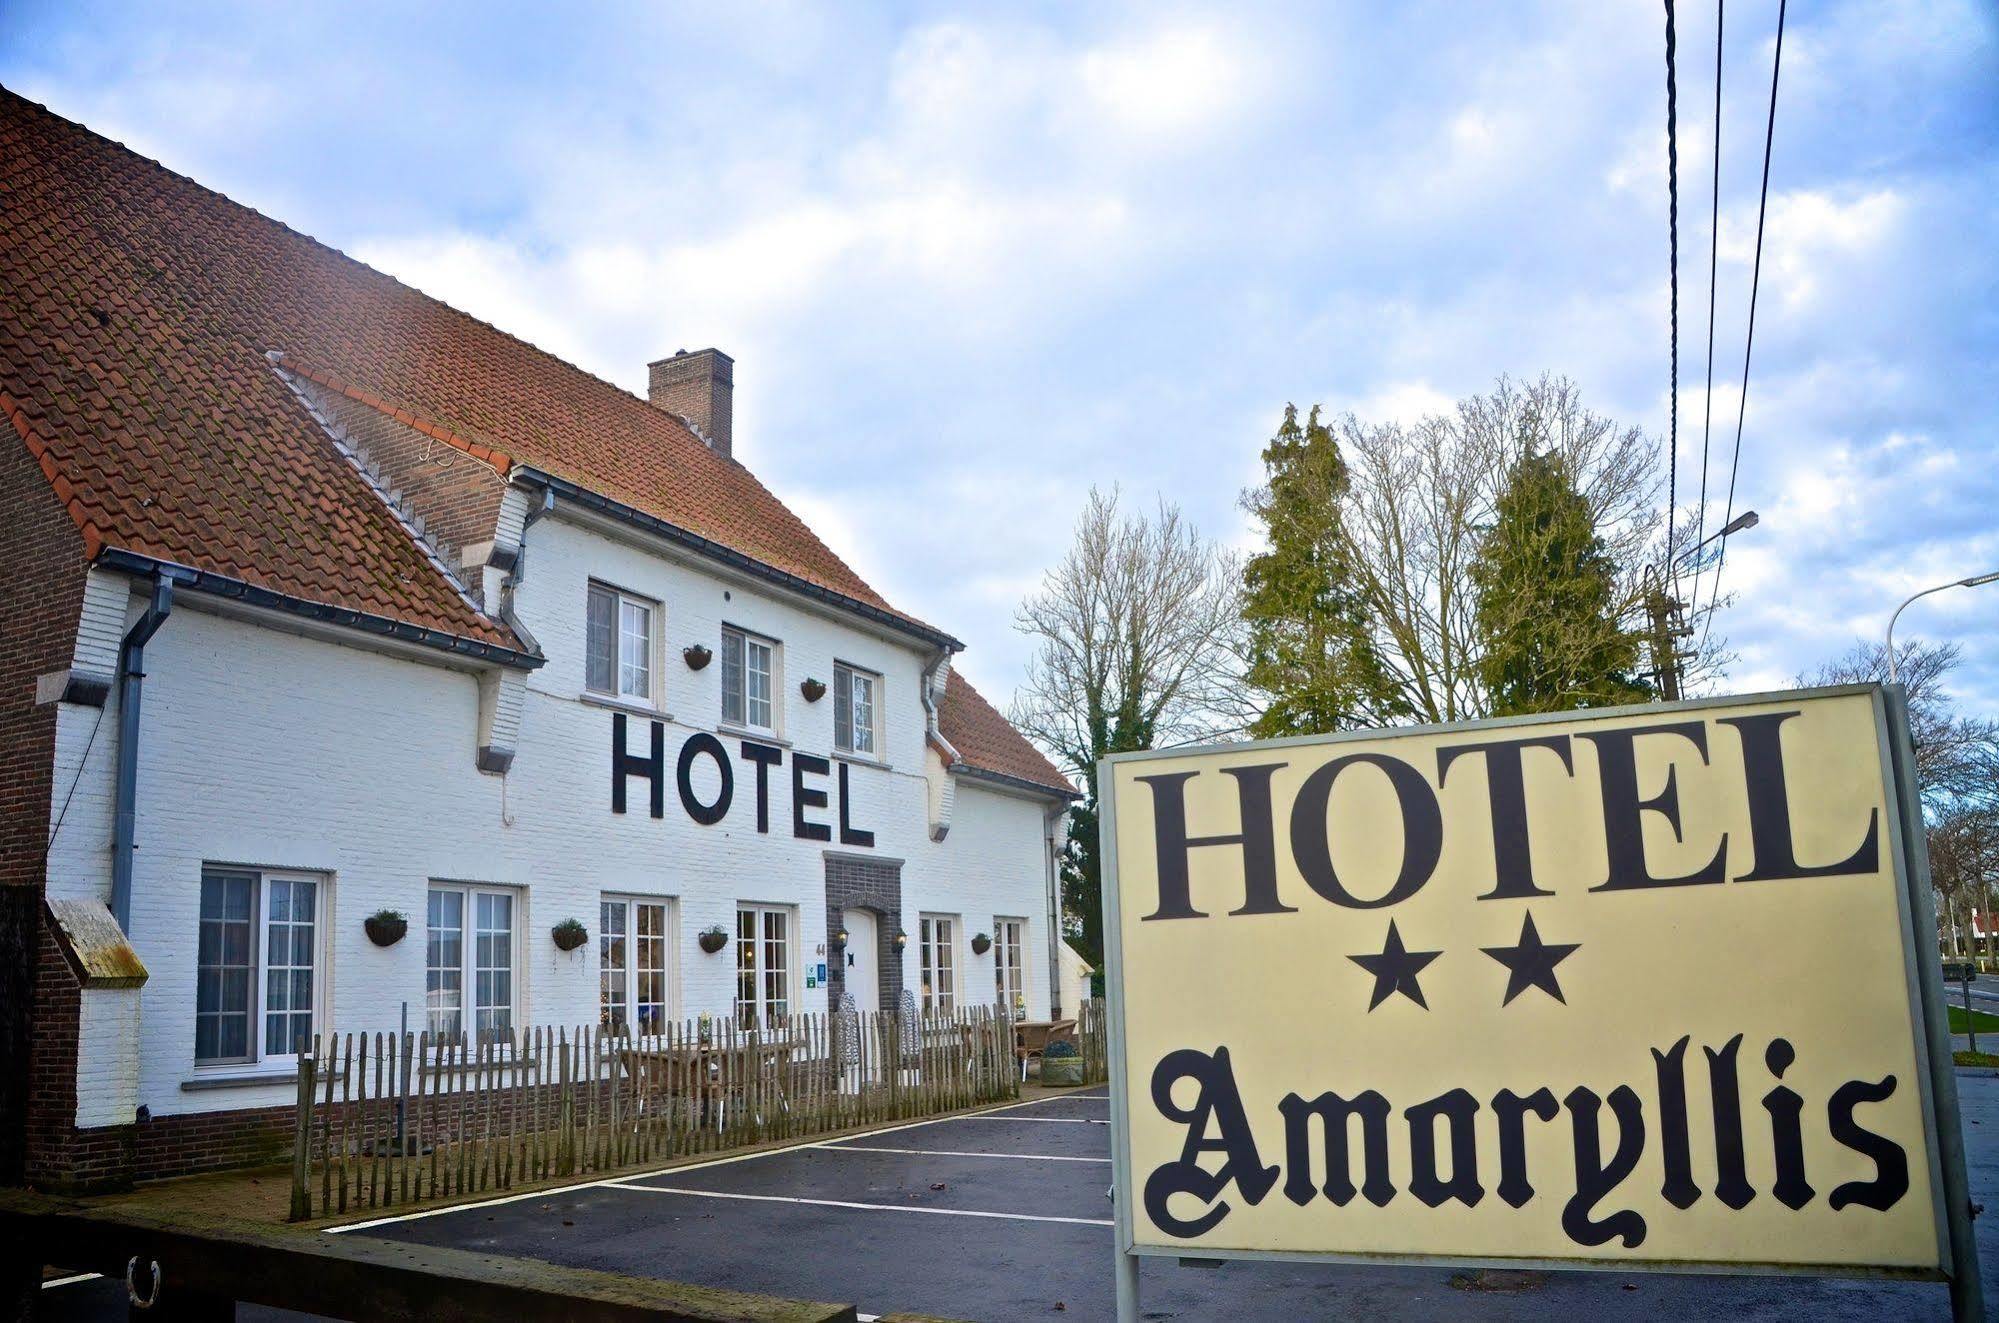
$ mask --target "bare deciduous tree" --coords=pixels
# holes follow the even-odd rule
[[[1038,642],[1011,712],[1013,722],[1079,776],[1092,777],[1096,760],[1115,745],[1136,749],[1185,740],[1225,728],[1237,667],[1228,644],[1236,622],[1233,566],[1179,511],[1163,501],[1150,516],[1121,512],[1119,493],[1092,489],[1078,522],[1073,547],[1016,614],[1016,628]]]
[[[1907,694],[1917,778],[1927,811],[1935,821],[1952,805],[1988,812],[1999,812],[1999,721],[1960,714],[1948,690],[1948,677],[1961,664],[1961,649],[1954,641],[1934,645],[1917,639],[1898,646],[1898,674]],[[1811,674],[1798,677],[1802,685],[1825,685],[1885,681],[1887,677],[1885,644],[1862,641]]]
[[[1118,493],[1091,490],[1069,553],[1017,612],[1016,628],[1038,641],[1024,685],[1015,695],[1009,717],[1085,785],[1086,799],[1074,812],[1063,866],[1065,910],[1087,959],[1101,962],[1100,869],[1096,823],[1096,763],[1103,755],[1187,740],[1233,724],[1225,714],[1239,693],[1236,655],[1229,645],[1238,627],[1235,587],[1240,572],[1172,506],[1162,501],[1151,515],[1120,511]]]

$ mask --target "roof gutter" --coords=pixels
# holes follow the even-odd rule
[[[1028,779],[973,766],[955,758],[948,769],[955,774],[1064,802],[1065,806],[1081,799],[1082,795],[1073,789],[1063,789]]]
[[[145,645],[166,621],[173,606],[174,580],[163,574],[154,574],[151,599],[144,613],[124,636],[120,654],[119,736],[114,789],[114,832],[110,910],[120,929],[129,933],[136,815],[136,795]]]
[[[771,565],[728,546],[539,469],[518,463],[510,472],[510,480],[536,486],[563,499],[676,544],[796,594],[815,599],[936,647],[951,651],[962,650],[964,645],[951,635]]]
[[[202,570],[115,547],[105,547],[94,562],[108,569],[170,581],[183,589],[442,651],[465,659],[522,669],[535,669],[544,664],[546,657],[382,616],[300,598],[206,570]]]

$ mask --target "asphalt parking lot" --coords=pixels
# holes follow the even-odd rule
[[[758,1292],[855,1302],[864,1316],[901,1310],[984,1321],[1112,1316],[1108,1100],[1100,1089],[878,1132],[352,1228],[343,1233],[452,1246]],[[1722,1278],[1589,1272],[1476,1276],[1443,1270],[1236,1263],[1206,1269],[1150,1259],[1143,1267],[1144,1312],[1152,1319],[1253,1321],[1353,1317],[1529,1320],[1563,1316],[1612,1320],[1715,1318],[1770,1320],[1948,1319],[1947,1292],[1938,1285],[1792,1278]],[[1974,1198],[1999,1211],[1999,1075],[1960,1071]],[[53,1318],[119,1318],[123,1286],[98,1282],[69,1287]],[[1979,1235],[1987,1282],[1999,1287],[1999,1226],[1988,1216]],[[242,1318],[280,1317],[245,1308]]]

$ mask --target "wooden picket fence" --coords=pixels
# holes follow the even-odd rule
[[[898,1013],[796,1015],[770,1031],[684,1021],[650,1034],[542,1027],[477,1039],[394,1032],[315,1036],[313,1055],[300,1058],[292,1177],[291,1220],[510,1190],[518,1184],[604,1173],[693,1154],[923,1116],[1019,1097],[1012,1019],[1002,1011],[984,1007],[919,1014],[906,1024]]]
[[[1085,1085],[1103,1084],[1109,1080],[1109,1045],[1105,1000],[1092,997],[1082,1002],[1077,1015],[1076,1040],[1082,1062],[1082,1080]]]

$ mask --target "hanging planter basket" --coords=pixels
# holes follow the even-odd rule
[[[397,911],[385,909],[364,918],[364,929],[371,942],[377,946],[386,948],[394,945],[406,935],[408,927],[407,916]]]
[[[720,952],[728,942],[728,931],[718,925],[704,930],[698,934],[697,941],[702,951],[711,955]]]
[[[557,948],[564,952],[571,952],[583,946],[588,941],[588,931],[580,921],[574,918],[568,918],[555,925],[551,930],[551,937]]]
[[[815,703],[821,699],[827,691],[825,683],[815,678],[807,678],[800,686],[802,694],[808,702]]]
[[[700,643],[694,643],[683,650],[683,658],[690,669],[698,671],[708,665],[713,655],[711,649]]]
[[[987,934],[982,932],[971,938],[971,948],[975,955],[983,955],[992,948],[992,938]]]

